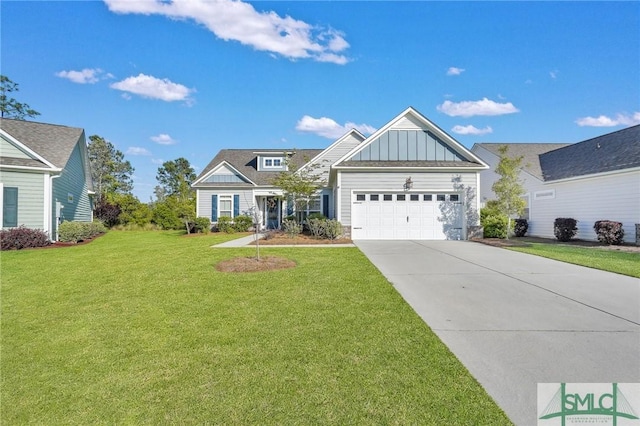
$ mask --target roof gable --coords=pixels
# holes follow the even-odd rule
[[[570,145],[566,143],[477,143],[471,151],[475,152],[475,146],[483,148],[498,157],[500,156],[499,149],[503,146],[508,146],[507,156],[511,157],[523,157],[522,168],[527,172],[538,179],[543,180],[542,169],[541,170],[539,155],[544,153]]]
[[[249,184],[256,185],[250,179],[245,176],[226,161],[223,161],[213,168],[206,174],[200,176],[193,184],[202,183],[232,183]]]
[[[221,182],[214,183],[202,181],[209,177],[212,171],[220,166],[223,162],[248,180],[250,185],[266,186],[270,186],[272,181],[276,178],[280,171],[259,171],[257,162],[258,156],[262,156],[270,154],[277,155],[284,155],[290,152],[289,159],[298,167],[303,166],[309,159],[315,157],[323,150],[315,149],[289,150],[285,149],[260,150],[250,149],[223,149],[218,153],[204,169],[193,184],[193,186],[212,186],[241,185],[244,183],[236,182],[229,182],[227,183]]]
[[[640,167],[640,124],[625,129],[563,147],[540,155],[540,163],[544,180],[549,181],[623,170]]]
[[[349,152],[336,162],[336,166],[355,167],[474,167],[487,168],[486,164],[445,132],[410,106],[404,111]]]
[[[84,141],[84,133],[83,129],[57,125],[25,121],[12,119],[0,118],[0,128],[5,134],[9,135],[13,142],[19,143],[23,152],[28,152],[35,160],[40,161],[49,167],[61,169],[66,165],[75,147],[80,141]],[[4,155],[2,163],[6,163]]]
[[[309,167],[316,167],[315,173],[320,174],[321,179],[328,181],[331,167],[334,163],[346,153],[362,143],[366,138],[362,133],[355,129],[352,129],[339,138],[327,148],[323,150],[317,155],[300,168],[303,169]]]

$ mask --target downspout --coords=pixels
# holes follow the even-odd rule
[[[53,205],[54,207],[53,200],[53,179],[60,178],[61,174],[59,175],[54,175],[50,176],[49,200],[49,204],[48,209],[49,213],[48,218],[49,216],[49,229],[52,230],[53,225],[53,221],[51,220],[53,212]],[[57,216],[55,217],[56,227],[55,237],[54,241],[58,241],[58,229]]]

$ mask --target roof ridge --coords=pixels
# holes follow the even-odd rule
[[[0,117],[0,121],[5,120],[10,120],[8,121],[23,123],[41,125],[46,126],[61,127],[69,129],[80,130],[84,130],[84,129],[80,127],[64,125],[60,124],[48,123],[36,121],[23,120],[19,119],[3,117]]]

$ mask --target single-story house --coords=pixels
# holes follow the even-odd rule
[[[92,221],[93,201],[93,188],[84,129],[57,125],[2,118],[0,122],[0,220],[3,229],[23,226],[34,229],[41,229],[48,233],[52,240],[57,239],[57,224],[65,220],[74,221]]]
[[[599,220],[611,220],[623,223],[626,242],[636,242],[636,224],[640,223],[640,124],[631,127],[573,144],[504,144],[482,143],[473,145],[472,152],[489,165],[491,169],[481,172],[480,198],[483,203],[496,197],[490,188],[499,177],[494,171],[499,161],[499,147],[505,145],[509,146],[507,155],[511,157],[523,156],[523,167],[520,173],[520,178],[525,189],[527,206],[524,218],[529,222],[529,235],[554,239],[553,225],[555,218],[564,217],[575,218],[578,222],[578,233],[576,238],[587,240],[596,240],[593,224]]]
[[[353,129],[324,149],[300,150],[224,149],[218,153],[192,184],[197,194],[197,216],[209,218],[215,224],[220,216],[234,217],[240,214],[246,214],[253,208],[259,211],[261,226],[266,229],[279,228],[282,220],[290,211],[281,189],[274,186],[273,180],[291,162],[300,168],[313,167],[315,173],[320,173],[326,184],[310,202],[305,213],[318,212],[329,218],[338,219],[352,239],[465,239],[468,235],[467,228],[478,225],[480,172],[489,167],[482,160],[413,108],[409,107],[368,137]]]

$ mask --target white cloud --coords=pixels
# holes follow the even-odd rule
[[[109,73],[105,74],[101,69],[97,68],[94,69],[86,68],[79,71],[73,70],[66,71],[64,70],[54,74],[58,77],[67,79],[75,83],[82,84],[93,84],[98,82],[99,80],[107,78],[113,78],[113,75]]]
[[[450,67],[447,71],[446,75],[451,76],[458,75],[462,74],[465,70],[466,69],[455,67]]]
[[[463,135],[481,135],[493,133],[493,130],[489,125],[482,129],[479,129],[472,125],[463,126],[457,125],[452,128],[452,132]]]
[[[504,103],[500,103],[484,98],[482,100],[476,101],[464,101],[457,103],[447,100],[443,102],[443,104],[437,106],[437,110],[450,116],[457,116],[468,117],[480,115],[485,116],[490,116],[501,115],[519,112],[519,110],[510,102]]]
[[[126,154],[130,155],[139,156],[150,156],[151,152],[144,148],[140,147],[129,147],[126,152]]]
[[[159,134],[155,136],[153,136],[150,138],[152,141],[157,143],[161,145],[172,145],[177,143],[177,141],[167,134]]]
[[[305,114],[298,122],[295,129],[302,132],[312,133],[331,139],[335,139],[343,135],[352,129],[355,129],[366,135],[370,134],[376,131],[375,128],[367,124],[357,124],[350,122],[341,125],[332,119],[327,117],[315,118]]]
[[[558,70],[554,70],[549,72],[550,77],[555,80],[556,79],[557,79],[559,72]]]
[[[318,61],[345,64],[350,60],[341,53],[349,47],[343,33],[333,29],[315,26],[288,16],[283,17],[272,11],[258,12],[251,4],[240,1],[228,0],[175,0],[171,1],[155,0],[140,1],[120,0],[104,0],[111,12],[124,14],[131,13],[148,15],[153,14],[163,15],[176,20],[191,19],[204,26],[219,38],[225,41],[236,41],[260,51],[270,52],[293,60],[308,58]]]
[[[151,76],[146,75],[142,73],[135,77],[129,77],[119,82],[114,83],[110,85],[111,88],[138,95],[147,98],[158,99],[169,102],[176,101],[185,101],[188,103],[192,102],[190,96],[196,89],[190,89],[181,84],[171,82],[169,79],[161,79]]]
[[[622,125],[629,126],[640,124],[640,112],[636,112],[632,115],[626,114],[617,114],[615,118],[613,118],[603,115],[596,117],[584,117],[580,118],[575,121],[579,126],[604,127],[610,127]]]
[[[153,158],[155,159],[151,159],[152,164],[159,165],[160,165],[164,164],[165,160],[161,159],[157,158],[159,159]]]

